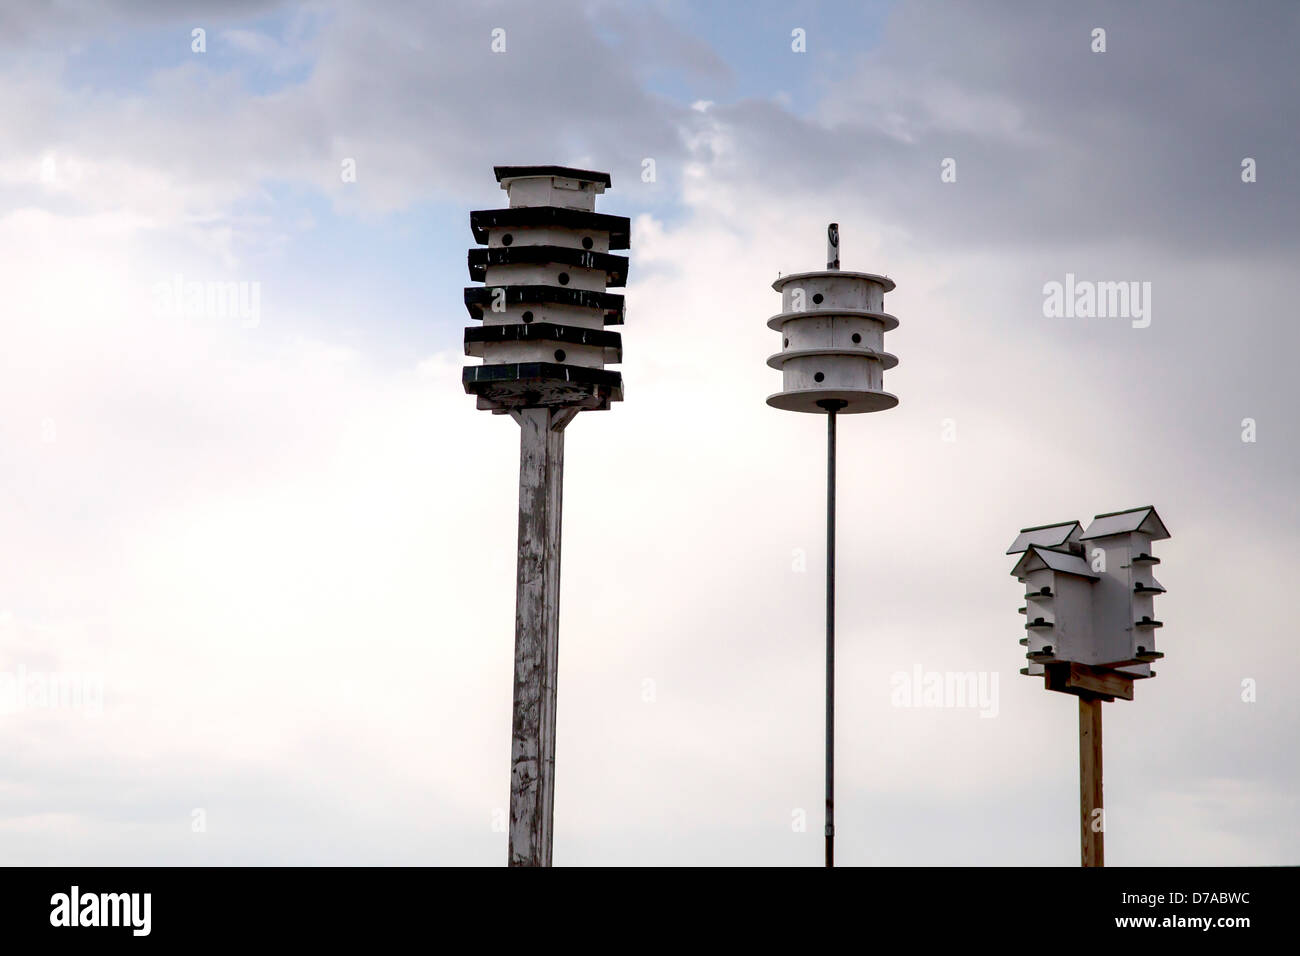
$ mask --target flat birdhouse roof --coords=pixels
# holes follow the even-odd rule
[[[500,293],[504,305],[555,304],[600,311],[604,325],[622,325],[624,318],[624,296],[619,294],[545,285],[504,285],[492,287],[471,286],[464,289],[464,303],[472,319],[483,320],[485,306],[490,309]]]
[[[1031,546],[1039,546],[1049,548],[1058,547],[1066,543],[1075,531],[1083,531],[1078,521],[1067,522],[1024,528],[1005,553],[1010,554],[1024,552]]]
[[[489,228],[527,229],[532,228],[562,228],[578,230],[591,230],[609,233],[609,249],[625,249],[629,247],[630,231],[630,218],[582,210],[552,206],[533,206],[470,211],[470,223],[474,240],[481,245],[489,242]]]
[[[518,265],[565,265],[604,271],[607,287],[622,287],[626,285],[628,258],[589,250],[550,245],[512,245],[498,247],[469,249],[467,260],[470,277],[473,281],[486,282],[486,268],[493,266]]]
[[[835,270],[824,270],[790,274],[776,279],[772,284],[772,288],[780,293],[787,284],[799,280],[806,280],[811,278],[824,279],[842,279],[846,278],[872,282],[881,285],[885,293],[894,290],[896,286],[893,280],[881,275],[859,272]]]
[[[1082,536],[1084,540],[1139,531],[1150,536],[1154,541],[1169,538],[1170,534],[1152,505],[1125,511],[1097,515]]]
[[[537,177],[553,177],[573,179],[583,182],[600,184],[606,187],[612,186],[610,174],[603,172],[553,165],[535,165],[531,166],[494,166],[494,172],[498,183],[511,179]]]

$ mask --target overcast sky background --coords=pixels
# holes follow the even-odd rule
[[[469,210],[504,205],[492,164],[566,163],[613,174],[599,210],[633,217],[623,404],[578,418],[567,432],[555,864],[821,864],[824,422],[770,409],[776,274],[821,267],[826,222],[841,223],[843,267],[893,276],[895,411],[841,421],[836,860],[842,864],[1078,864],[1077,716],[1074,701],[1022,676],[1020,591],[1004,551],[1019,528],[1154,503],[1174,536],[1160,545],[1160,675],[1105,711],[1108,864],[1300,864],[1295,627],[1297,421],[1295,287],[1300,215],[1300,12],[1290,3],[483,3],[95,3],[88,0],[0,8],[0,509],[0,671],[103,674],[103,713],[30,707],[0,714],[0,861],[17,864],[270,863],[504,864],[507,835],[493,824],[508,803],[518,428],[477,410],[460,385]],[[1152,321],[1043,317],[1043,284],[1066,277],[1152,283]],[[998,674],[998,713],[891,706],[891,675],[916,668]],[[153,288],[174,278],[261,283],[260,321],[155,314]],[[1258,182],[1242,183],[1242,158],[1257,160]],[[190,51],[195,27],[207,30],[207,53]]]

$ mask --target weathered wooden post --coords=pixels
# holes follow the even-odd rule
[[[1080,694],[1078,703],[1079,717],[1081,865],[1085,867],[1104,867],[1104,819],[1102,742],[1102,699],[1091,695]]]
[[[469,277],[485,285],[465,288],[464,300],[471,317],[483,323],[465,330],[465,353],[485,361],[463,369],[463,388],[477,397],[477,408],[512,416],[521,429],[509,854],[510,866],[549,866],[552,861],[564,429],[580,410],[604,410],[623,397],[621,374],[604,366],[622,361],[621,336],[604,328],[624,321],[624,298],[605,289],[625,285],[628,260],[608,250],[629,248],[629,219],[595,213],[595,197],[612,184],[609,174],[555,166],[499,166],[494,174],[509,198],[509,208],[471,212],[471,229],[476,242],[487,247],[469,250]]]
[[[1079,731],[1081,866],[1104,866],[1104,827],[1102,736],[1102,702],[1133,699],[1133,681],[1157,676],[1150,664],[1164,656],[1155,649],[1155,631],[1164,624],[1154,618],[1153,597],[1166,591],[1152,575],[1152,567],[1161,562],[1151,554],[1151,542],[1171,537],[1154,508],[1146,507],[1096,516],[1085,532],[1077,520],[1023,529],[1006,553],[1021,555],[1011,573],[1025,585],[1025,623],[1028,666],[1020,670],[1024,676],[1043,676],[1046,689],[1078,696]]]
[[[895,407],[899,399],[883,390],[883,371],[897,365],[898,358],[882,350],[884,333],[897,327],[898,319],[883,311],[883,295],[896,287],[892,280],[875,274],[840,271],[838,223],[831,223],[827,230],[827,270],[779,277],[772,285],[782,296],[782,311],[767,321],[768,326],[782,335],[783,350],[768,358],[768,365],[783,372],[783,390],[768,397],[767,404],[780,409],[827,415],[826,645],[825,784],[825,866],[834,866],[834,704],[836,481],[836,415],[873,412]]]

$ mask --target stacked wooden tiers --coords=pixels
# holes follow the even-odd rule
[[[525,408],[568,408],[602,411],[623,398],[622,374],[605,366],[622,361],[621,335],[606,328],[624,322],[624,297],[605,290],[626,286],[628,258],[610,252],[629,248],[629,219],[595,212],[595,198],[611,184],[609,174],[555,166],[495,166],[496,178],[509,195],[509,208],[473,211],[470,218],[473,237],[482,247],[468,251],[469,278],[484,285],[464,289],[465,308],[482,325],[465,329],[464,354],[483,359],[483,365],[464,367],[462,379],[466,392],[476,395],[478,408],[503,413]]]

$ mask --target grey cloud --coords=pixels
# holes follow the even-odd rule
[[[900,5],[889,20],[879,47],[861,54],[857,71],[835,86],[816,119],[795,118],[768,104],[742,103],[716,110],[747,162],[742,176],[758,171],[790,191],[855,190],[870,195],[885,216],[946,236],[951,246],[1074,243],[1091,239],[1150,239],[1181,248],[1200,259],[1231,251],[1294,246],[1300,214],[1300,127],[1297,123],[1300,77],[1292,63],[1300,38],[1300,13],[1288,5],[1240,6],[1205,3],[1102,4],[1079,7],[1012,4],[965,5],[925,2]],[[1249,187],[1240,181],[1240,161],[1249,155],[1258,161],[1261,179]],[[1107,53],[1090,52],[1090,32],[1095,25],[1107,28]],[[957,160],[957,183],[940,184],[940,161],[948,156]]]

